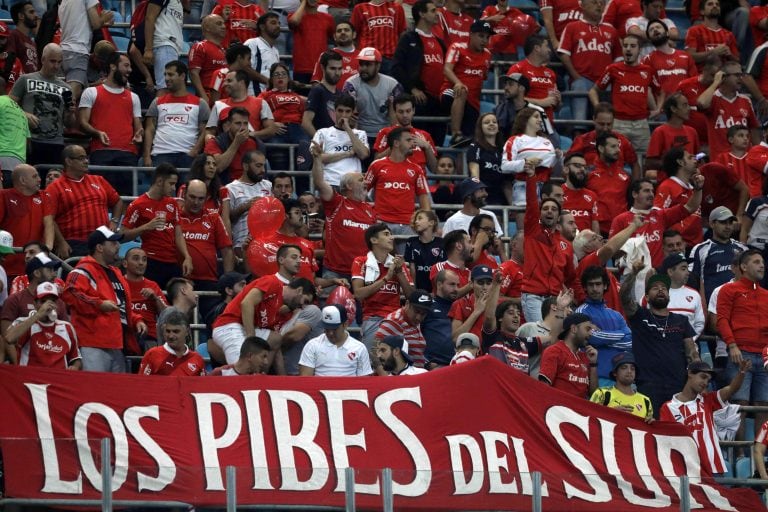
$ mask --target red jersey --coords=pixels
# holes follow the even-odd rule
[[[663,91],[666,98],[676,91],[680,81],[684,79],[697,76],[698,72],[694,61],[690,54],[681,50],[673,49],[672,53],[668,53],[658,50],[653,51],[642,59],[641,63],[649,66],[652,71],[652,85],[655,92]]]
[[[689,184],[684,182],[675,176],[673,176],[661,183],[657,188],[654,203],[654,207],[665,209],[675,205],[685,205],[693,194],[693,187]],[[699,209],[670,228],[680,232],[688,247],[691,247],[703,241],[701,210]]]
[[[147,223],[158,217],[165,217],[165,224],[163,228],[145,231],[141,234],[143,248],[147,254],[147,258],[166,263],[178,263],[178,255],[175,240],[175,226],[180,225],[178,201],[171,197],[163,197],[157,200],[151,198],[146,193],[136,198],[128,207],[123,222],[125,228],[134,229]]]
[[[115,205],[120,199],[119,195],[103,176],[87,174],[76,180],[64,174],[44,190],[51,201],[51,212],[63,236],[67,240],[85,241],[91,233],[100,226],[108,224],[107,210]]]
[[[227,66],[224,51],[221,47],[207,40],[203,40],[193,44],[189,51],[189,70],[199,69],[201,82],[204,88],[207,90],[213,89],[213,83],[216,72],[220,69]]]
[[[179,357],[175,353],[167,344],[151,348],[146,352],[141,362],[138,373],[140,375],[163,375],[186,376],[200,376],[205,375],[205,363],[201,355],[187,347],[184,355]]]
[[[685,50],[691,49],[695,52],[703,52],[712,50],[721,45],[725,45],[729,47],[732,56],[737,60],[739,59],[739,51],[733,33],[723,28],[712,29],[702,24],[690,26],[686,32],[685,41]],[[703,63],[697,65],[699,73],[703,67]]]
[[[223,248],[232,246],[232,241],[219,214],[204,212],[200,215],[193,216],[182,211],[180,215],[180,225],[187,248],[193,263],[193,271],[189,278],[194,280],[209,281],[217,281],[219,276],[217,265],[217,252]]]
[[[598,88],[604,90],[611,86],[611,96],[616,119],[623,120],[638,120],[647,119],[649,115],[648,96],[650,91],[652,71],[650,67],[643,64],[629,65],[624,62],[618,62],[608,66],[596,84]]]
[[[487,5],[479,18],[484,19],[503,13],[504,17],[501,21],[495,22],[490,22],[495,33],[490,39],[489,48],[492,53],[512,54],[517,55],[518,51],[515,35],[515,31],[520,29],[515,26],[514,21],[519,15],[521,17],[526,16],[523,12],[516,8],[510,6],[505,12],[501,13],[497,5]]]
[[[221,205],[224,200],[228,199],[228,188],[222,187],[219,191],[219,199],[218,204],[210,195],[207,196],[203,206],[203,212],[221,214]],[[181,184],[178,189],[176,198],[180,206],[180,211],[182,208],[187,184]],[[184,214],[182,210],[180,214]]]
[[[596,147],[596,142],[597,134],[595,130],[591,130],[576,137],[568,151],[568,154],[576,153],[580,153],[584,155],[587,165],[594,166],[598,160],[598,155]],[[638,160],[637,155],[631,143],[627,137],[620,133],[614,131],[613,133],[617,138],[619,142],[619,163],[621,168],[626,164],[634,165]]]
[[[214,108],[218,108],[219,115],[225,107],[241,107],[246,109],[249,113],[249,122],[254,131],[260,131],[262,128],[262,112],[264,108],[263,102],[264,101],[261,96],[256,97],[248,95],[243,101],[236,101],[229,97],[224,98],[215,102]],[[206,148],[208,147],[206,142]],[[223,103],[224,107],[221,106]]]
[[[357,34],[357,40],[360,47],[373,47],[378,49],[385,58],[392,58],[400,36],[407,28],[403,6],[394,2],[385,1],[381,3],[368,2],[356,4],[352,11],[350,22]]]
[[[678,395],[674,395],[671,400],[664,403],[661,408],[659,417],[660,421],[675,421],[688,427],[698,447],[702,466],[710,473],[725,473],[727,469],[719,443],[720,442],[714,418],[714,412],[722,408],[726,405],[722,400],[718,391],[698,395],[693,401],[683,402],[678,399]]]
[[[299,246],[301,254],[300,259],[301,263],[296,278],[305,278],[314,281],[315,277],[315,273],[319,270],[319,266],[315,258],[314,253],[315,247],[313,243],[302,237],[286,235],[276,231],[274,234],[262,240],[267,253],[268,253],[267,260],[274,263],[274,271],[277,272],[278,268],[276,258],[276,254],[280,247],[287,244]]]
[[[578,0],[541,0],[540,5],[540,11],[552,10],[553,22],[555,34],[559,41],[567,24],[577,20],[582,20],[582,12],[580,4]]]
[[[752,105],[752,101],[747,95],[737,94],[732,98],[726,98],[719,89],[714,93],[710,107],[705,111],[708,121],[708,140],[710,152],[710,158],[716,158],[720,153],[729,152],[730,148],[727,138],[728,127],[738,124],[745,125],[751,130],[759,127]]]
[[[453,320],[456,320],[463,324],[471,315],[475,308],[475,294],[470,294],[456,299],[451,306],[447,316]],[[469,332],[474,334],[481,338],[482,338],[482,327],[485,317],[484,313],[479,315],[475,322],[470,328]]]
[[[619,37],[622,39],[626,36],[626,24],[629,19],[642,16],[642,10],[640,6],[640,2],[633,1],[609,0],[603,14],[602,22],[607,23],[616,28],[617,28]]]
[[[573,283],[574,299],[579,303],[583,303],[587,298],[586,294],[581,284],[581,277],[586,268],[591,266],[606,267],[599,259],[596,250],[581,259],[576,268],[576,277]],[[609,281],[609,285],[603,298],[607,307],[615,310],[623,315],[623,308],[619,294],[620,284],[613,273],[609,271],[607,273]]]
[[[423,168],[408,159],[402,162],[393,162],[388,156],[372,162],[365,175],[365,184],[368,190],[374,190],[376,200],[374,206],[379,221],[402,224],[409,224],[414,210],[414,206],[418,196],[429,194],[427,181]]]
[[[557,296],[564,286],[570,287],[574,276],[574,262],[572,245],[554,228],[545,228],[540,222],[538,205],[537,182],[534,177],[526,181],[526,202],[528,206],[525,211],[524,224],[525,235],[524,242],[524,273],[526,277],[521,292],[547,296]]]
[[[548,98],[550,91],[558,91],[556,74],[553,70],[545,66],[535,66],[527,59],[522,59],[508,68],[507,75],[514,73],[520,73],[526,77],[530,83],[530,89],[527,94],[527,97],[539,100]],[[550,120],[554,122],[554,109],[551,107],[545,109]]]
[[[502,275],[502,281],[500,291],[500,295],[507,297],[520,298],[522,293],[523,271],[522,265],[513,259],[509,259],[499,267]]]
[[[73,326],[68,322],[60,320],[50,323],[35,322],[30,329],[19,338],[18,343],[20,348],[19,359],[19,366],[33,366],[49,368],[68,368],[74,360],[81,359],[77,335]],[[27,318],[20,318],[13,322],[14,325],[23,322]]]
[[[459,268],[449,261],[446,260],[435,264],[430,268],[429,278],[434,288],[437,275],[441,270],[449,270],[457,274],[459,278],[459,289],[465,286],[470,282],[471,272],[469,268]]]
[[[754,47],[757,47],[766,42],[766,32],[758,27],[759,22],[767,17],[768,17],[768,6],[763,5],[761,6],[751,6],[749,13],[749,25],[750,25],[753,37]]]
[[[687,99],[691,108],[689,120],[685,124],[692,127],[696,130],[699,140],[702,145],[706,145],[708,141],[708,127],[709,123],[705,114],[698,110],[697,103],[698,96],[708,87],[700,82],[700,75],[683,80],[677,84],[676,92],[681,92]]]
[[[755,190],[762,191],[762,183],[763,169],[759,167],[753,172],[748,168],[747,161],[747,153],[741,156],[734,155],[732,152],[728,153],[722,153],[716,158],[715,162],[723,165],[733,174],[739,179],[745,182],[750,188],[750,197],[755,197],[751,195],[752,189],[749,182],[750,178],[757,178],[757,183],[754,184]]]
[[[280,122],[286,124],[300,124],[303,116],[306,100],[305,98],[294,92],[290,91],[284,91],[268,90],[259,95],[269,106],[273,114],[275,122]]]
[[[400,297],[402,290],[397,277],[393,277],[393,279],[389,280],[373,295],[362,301],[363,315],[364,320],[370,317],[385,317],[400,307]],[[364,286],[370,285],[371,283],[384,277],[388,271],[387,267],[379,262],[378,267],[378,275],[371,272],[373,269],[366,265],[368,257],[368,255],[356,257],[353,261],[351,269],[352,280],[362,280]],[[412,281],[407,264],[402,264],[402,269],[410,283]]]
[[[596,193],[588,188],[576,189],[571,189],[564,183],[562,187],[564,194],[563,209],[570,211],[573,216],[579,230],[592,229],[592,225],[594,221],[599,221],[599,216],[598,197]]]
[[[461,12],[457,14],[450,11],[443,6],[438,9],[438,25],[434,27],[433,32],[436,36],[443,40],[446,47],[449,48],[455,43],[463,43],[467,44],[469,41],[469,31],[474,19],[467,14]]]
[[[21,274],[14,278],[11,284],[8,294],[9,298],[12,295],[25,289],[29,286],[29,277],[25,274]],[[64,281],[57,277],[52,281],[58,286],[59,292],[63,291],[65,285]],[[61,317],[61,315],[59,315],[61,319],[66,319]],[[8,257],[6,257],[6,262]],[[34,296],[31,297],[34,299]]]
[[[560,42],[560,46],[557,51],[569,56],[575,69],[579,74],[592,81],[597,82],[606,68],[613,62],[622,59],[622,53],[616,30],[610,25],[603,23],[594,25],[581,20],[570,22],[563,31]]]
[[[425,93],[434,98],[439,98],[442,92],[443,74],[445,51],[438,38],[433,35],[426,35],[417,31],[421,40],[423,48],[423,56],[424,60],[421,66],[419,78],[424,85]]]
[[[246,285],[241,292],[236,295],[214,322],[212,326],[214,328],[233,323],[242,324],[242,316],[241,305],[243,300],[250,291],[257,289],[262,292],[262,299],[255,309],[253,317],[254,327],[264,329],[274,330],[277,324],[280,309],[283,304],[283,291],[284,283],[275,274],[258,278]]]
[[[717,301],[717,326],[722,338],[727,344],[736,343],[741,350],[757,354],[761,354],[766,345],[764,340],[768,338],[768,325],[764,320],[768,315],[768,290],[746,278],[743,277],[737,281],[725,284],[720,290]]]
[[[358,48],[354,48],[350,51],[345,51],[339,48],[330,48],[329,51],[334,51],[342,57],[342,73],[339,81],[336,85],[337,92],[342,90],[347,79],[358,73],[359,63],[356,57],[359,52]],[[310,81],[317,82],[323,79],[323,72],[318,58]],[[440,74],[441,84],[442,82],[442,66],[441,69]]]
[[[389,335],[398,335],[403,336],[407,345],[407,352],[413,361],[413,365],[422,369],[426,361],[424,356],[424,352],[426,347],[426,341],[424,337],[419,324],[411,325],[404,313],[404,308],[399,308],[386,316],[379,326],[374,337],[379,340]]]
[[[288,22],[294,37],[294,47],[302,50],[293,54],[293,73],[312,73],[315,64],[328,45],[328,41],[333,39],[335,31],[335,23],[333,17],[323,12],[305,12],[299,24],[291,24],[294,13],[289,13]]]
[[[487,251],[484,249],[478,257],[476,261],[469,265],[470,270],[478,266],[483,265],[487,266],[492,270],[496,270],[499,266],[497,261],[494,256],[489,255]]]
[[[690,154],[697,154],[699,150],[699,138],[694,128],[686,125],[677,128],[666,123],[657,127],[651,132],[651,136],[646,155],[647,158],[657,158],[661,159],[666,152],[673,148],[682,147]]]
[[[352,200],[335,192],[329,201],[323,201],[323,207],[326,219],[325,230],[325,254],[323,262],[324,267],[337,273],[349,275],[355,255],[365,253],[367,249],[364,238],[364,231],[376,222],[376,216],[372,206],[367,203]]]
[[[455,43],[449,47],[445,57],[446,63],[453,63],[453,71],[456,76],[467,88],[467,103],[475,108],[479,110],[481,92],[483,83],[487,76],[490,67],[491,55],[490,51],[486,49],[481,52],[476,52],[469,49],[466,43]],[[442,90],[452,89],[453,85],[447,78],[443,81]]]
[[[259,149],[258,145],[250,136],[245,142],[240,145],[228,168],[231,181],[239,180],[243,173],[242,157],[249,151]],[[216,155],[224,153],[228,147],[222,147],[218,140],[226,137],[227,142],[231,143],[226,133],[219,136],[220,137],[209,139],[205,145],[204,152],[212,155]]]
[[[708,219],[711,211],[718,206],[727,206],[733,213],[738,211],[739,197],[739,193],[735,188],[737,183],[743,180],[732,167],[728,167],[719,163],[708,163],[699,167],[699,172],[705,177],[705,181],[702,193],[701,216],[704,219]]]
[[[259,3],[252,3],[245,0],[242,4],[240,0],[219,0],[217,4],[212,10],[212,14],[222,15],[225,7],[230,7],[230,13],[229,17],[226,21],[226,34],[222,45],[225,49],[235,42],[245,43],[246,40],[259,36],[258,32],[255,26],[255,22],[264,12]],[[249,27],[253,24],[253,28]]]
[[[601,232],[608,232],[613,219],[620,214],[627,211],[627,202],[626,195],[631,181],[630,177],[617,162],[608,168],[602,160],[597,160],[595,166],[588,175],[587,188],[593,191],[598,196],[598,216]]]
[[[37,240],[42,241],[44,237],[43,219],[46,215],[53,215],[51,201],[45,193],[38,192],[29,196],[22,194],[14,188],[0,190],[0,225],[2,229],[9,232],[13,237],[14,245],[22,246],[28,242]],[[3,262],[3,267],[9,276],[15,276],[25,274],[24,254],[18,253],[6,256]]]
[[[377,135],[373,148],[376,153],[382,152],[388,149],[387,136],[394,129],[400,127],[399,125],[395,125],[381,129]],[[415,136],[427,141],[432,148],[434,155],[438,153],[433,139],[429,132],[411,126],[408,131]],[[408,159],[426,169],[427,162],[425,152],[419,147],[414,147],[413,152]]]
[[[750,192],[750,197],[758,197],[762,195],[762,190],[765,180],[766,172],[768,172],[768,144],[764,141],[759,144],[750,148],[746,155],[746,168],[744,178],[745,182],[749,188]]]
[[[154,281],[143,277],[139,281],[129,280],[126,276],[126,281],[128,285],[128,292],[130,296],[132,304],[132,311],[141,317],[147,326],[147,337],[157,340],[157,318],[159,314],[155,298],[145,298],[140,291],[146,288],[151,289],[160,300],[167,306],[168,303],[164,294],[158,284]]]
[[[689,215],[689,213],[685,207],[681,205],[677,205],[670,208],[661,210],[656,208],[650,210],[645,216],[647,223],[639,228],[635,233],[635,236],[644,236],[652,259],[652,267],[659,267],[662,263],[664,258],[663,249],[663,232]],[[628,226],[633,220],[636,214],[634,211],[630,210],[619,215],[612,221],[609,236],[611,237]]]
[[[539,373],[539,377],[544,379],[553,387],[579,398],[587,398],[589,390],[589,360],[583,351],[573,352],[562,340],[544,349],[542,356]]]
[[[133,129],[134,109],[133,93],[127,87],[118,93],[111,92],[103,84],[95,87],[95,98],[91,106],[90,123],[94,129],[107,133],[110,141],[110,146],[104,145],[98,137],[91,138],[90,151],[103,150],[118,150],[138,154],[138,147],[133,141],[134,133]]]

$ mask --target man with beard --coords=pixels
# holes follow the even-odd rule
[[[497,257],[503,262],[507,262],[507,258],[501,238],[496,236],[493,217],[486,214],[479,214],[473,218],[469,226],[470,242],[472,245],[472,266],[473,268],[479,265],[486,265],[493,269],[498,269]]]
[[[248,74],[252,82],[260,87],[261,92],[265,91],[269,82],[270,69],[273,64],[279,62],[279,52],[276,44],[281,32],[280,15],[275,12],[269,12],[260,16],[257,21],[257,28],[259,36],[247,40],[244,44],[251,49],[251,67],[245,70]]]
[[[598,197],[595,192],[586,188],[587,182],[587,163],[582,153],[569,153],[564,160],[563,173],[565,178],[565,182],[562,187],[564,198],[562,207],[571,212],[574,217],[579,230],[590,229],[596,233],[600,232],[598,217]]]
[[[338,305],[329,305],[322,309],[322,323],[325,333],[308,341],[302,352],[299,364],[299,376],[366,376],[372,374],[371,362],[368,349],[363,343],[349,335],[347,328],[349,322],[345,308]]]
[[[640,176],[641,172],[636,153],[630,141],[623,135],[614,131],[614,107],[610,103],[602,102],[593,108],[593,123],[594,129],[576,137],[567,154],[576,153],[582,153],[589,167],[595,165],[599,157],[596,144],[596,139],[603,134],[611,133],[618,138],[620,151],[618,167],[631,166],[632,176]]]
[[[596,140],[598,156],[593,169],[591,169],[587,182],[587,188],[594,192],[598,198],[598,218],[601,233],[608,233],[612,221],[616,216],[626,211],[626,195],[630,182],[630,177],[624,170],[619,158],[620,152],[619,138],[612,132],[600,134]]]
[[[390,76],[380,73],[382,58],[381,52],[377,49],[372,47],[365,47],[359,52],[357,57],[359,69],[357,74],[350,77],[344,85],[343,92],[347,93],[356,99],[358,114],[358,127],[366,132],[369,142],[373,143],[379,131],[392,123],[395,119],[394,112],[393,99],[404,92],[402,85]]]
[[[653,46],[649,40],[650,39],[647,35],[647,29],[651,23],[658,23],[662,24],[668,37],[676,41],[680,39],[680,34],[674,22],[669,18],[661,18],[664,11],[665,4],[664,0],[641,0],[643,10],[641,16],[629,18],[625,25],[627,35],[634,35],[641,41],[641,57],[645,57],[653,50]]]
[[[433,265],[430,270],[430,280],[435,284],[436,278],[438,273],[444,270],[449,270],[453,272],[458,276],[459,282],[459,287],[458,296],[464,296],[472,290],[472,286],[470,282],[470,270],[466,267],[472,260],[472,245],[468,233],[463,230],[456,230],[443,237],[443,245],[446,256],[446,260]]]
[[[699,5],[700,13],[704,23],[691,26],[686,33],[685,42],[685,48],[692,56],[700,71],[706,57],[711,54],[719,56],[722,61],[732,59],[739,61],[739,52],[734,34],[720,25],[719,21],[721,13],[719,0],[702,0]]]
[[[122,262],[122,266],[125,271],[125,278],[128,285],[128,293],[132,301],[132,308],[144,321],[147,326],[147,332],[140,341],[142,349],[157,345],[158,334],[157,329],[157,317],[169,305],[162,290],[156,282],[145,277],[147,265],[147,254],[141,247],[133,247],[127,251]]]
[[[341,176],[338,193],[325,179],[322,164],[322,150],[319,145],[313,142],[311,148],[313,159],[312,178],[322,204],[326,219],[325,230],[325,249],[323,277],[330,279],[337,278],[351,280],[351,266],[355,256],[367,252],[363,234],[377,220],[372,207],[366,200],[366,192],[362,173],[356,172],[349,172]]]
[[[645,292],[648,308],[640,307],[635,300],[633,291],[637,276],[646,266],[645,262],[641,259],[633,261],[631,271],[627,276],[620,289],[620,296],[625,314],[632,332],[632,351],[636,358],[638,364],[643,370],[637,381],[637,389],[651,399],[656,419],[663,403],[671,398],[673,394],[683,386],[685,370],[689,362],[700,359],[694,339],[696,333],[685,316],[670,312],[668,308],[671,282],[667,274],[652,274],[646,281]]]
[[[362,161],[367,159],[370,153],[366,133],[362,130],[355,128],[353,119],[357,108],[357,103],[353,97],[347,94],[342,94],[335,98],[334,106],[335,120],[333,126],[318,129],[314,134],[312,141],[313,148],[316,144],[320,149],[319,161],[323,164],[324,181],[333,186],[338,187],[342,176],[347,172],[362,172]]]
[[[75,124],[75,106],[72,100],[72,92],[68,84],[59,78],[62,61],[62,49],[58,44],[50,43],[43,48],[40,71],[23,75],[17,81],[9,96],[20,105],[27,115],[31,134],[31,142],[27,155],[27,163],[34,165],[42,163],[55,164],[60,163],[60,157],[64,144],[63,132],[65,127]]]
[[[641,59],[641,63],[650,65],[653,75],[653,86],[658,102],[676,91],[678,83],[682,80],[691,77],[695,77],[698,73],[695,63],[690,54],[675,47],[669,36],[669,31],[665,22],[657,19],[649,22],[644,32],[646,39],[655,49]]]
[[[387,315],[380,324],[375,336],[377,341],[381,342],[386,338],[393,336],[402,337],[405,341],[405,353],[410,355],[410,363],[419,368],[423,368],[426,362],[424,354],[426,346],[426,341],[421,329],[421,324],[433,307],[433,301],[431,295],[424,290],[416,289],[408,297],[404,306]],[[392,371],[391,369],[383,368],[387,371]]]
[[[131,68],[130,59],[125,55],[115,52],[108,59],[109,74],[103,84],[87,88],[83,93],[79,106],[79,117],[81,129],[93,138],[91,142],[89,163],[93,165],[118,166],[136,166],[138,150],[137,144],[141,144],[143,139],[143,130],[141,122],[141,107],[139,97],[127,87]],[[119,184],[113,181],[113,186],[122,193],[129,193],[130,174],[120,174]]]
[[[340,77],[336,86],[336,90],[340,92],[349,78],[357,73],[358,69],[357,50],[355,45],[356,33],[354,29],[349,21],[337,21],[333,39],[334,46],[327,51],[335,53],[342,58],[342,64]],[[319,60],[314,69],[311,82],[319,82],[323,77],[323,70]]]
[[[225,186],[226,200],[230,200],[230,218],[232,226],[232,232],[233,246],[237,255],[242,258],[242,246],[248,234],[247,221],[247,213],[254,202],[263,197],[270,196],[272,185],[269,180],[264,179],[266,170],[266,157],[260,150],[246,152],[242,159],[243,172],[240,178]]]
[[[405,93],[396,97],[393,101],[396,123],[379,131],[374,144],[375,158],[381,158],[389,155],[391,151],[387,144],[387,136],[394,128],[401,127],[408,129],[414,136],[415,147],[412,154],[409,158],[425,170],[435,172],[437,168],[436,150],[434,141],[429,132],[414,127],[412,123],[414,116],[414,98],[410,95]]]
[[[314,136],[317,130],[334,126],[334,116],[333,116],[335,101],[338,96],[337,85],[341,77],[342,69],[342,58],[337,52],[327,51],[320,55],[319,65],[322,70],[322,79],[311,88],[308,95],[301,123],[302,127],[310,136]]]
[[[499,236],[503,236],[503,231],[496,217],[492,211],[481,208],[486,205],[486,198],[488,197],[487,186],[477,178],[466,178],[457,185],[456,190],[456,196],[463,201],[463,207],[447,219],[443,227],[443,234],[444,238],[450,232],[457,230],[469,231],[469,226],[473,218],[479,214],[483,214],[491,216],[494,222],[495,228],[495,233]]]
[[[560,147],[559,136],[555,130],[550,119],[546,114],[545,109],[537,104],[528,101],[527,97],[531,87],[530,79],[518,71],[499,77],[502,83],[504,95],[494,109],[494,113],[497,119],[500,133],[506,138],[512,136],[512,128],[517,113],[524,108],[531,108],[540,112],[544,129],[549,139],[556,147]]]
[[[698,171],[696,157],[681,147],[676,147],[668,151],[664,156],[661,169],[672,178],[662,182],[657,188],[654,206],[658,208],[668,208],[676,204],[681,205],[686,204],[696,190],[703,189],[705,179]],[[681,233],[687,247],[692,247],[702,241],[703,237],[701,212],[698,208],[692,214],[671,227]]]
[[[562,329],[558,336],[558,341],[545,349],[542,356],[539,380],[576,397],[585,399],[598,388],[597,364],[598,350],[587,343],[596,328],[589,316],[581,313],[574,313],[569,315],[563,320]]]
[[[217,171],[221,176],[222,181],[227,183],[231,180],[239,179],[243,173],[243,157],[247,152],[258,149],[258,144],[252,137],[249,127],[250,112],[242,107],[234,107],[221,113],[226,115],[225,129],[216,137],[208,140],[205,145],[204,152],[213,156],[216,162]]]
[[[686,97],[678,92],[673,92],[664,102],[663,109],[667,122],[653,130],[647,150],[645,164],[645,170],[660,170],[663,156],[671,149],[675,147],[683,147],[687,152],[696,155],[699,150],[699,139],[695,129],[685,124],[690,118],[691,108]],[[658,172],[656,177],[657,183],[661,183],[668,177],[662,172]]]
[[[382,368],[387,374],[392,376],[405,375],[415,375],[428,372],[426,369],[414,366],[414,361],[409,354],[409,345],[403,336],[395,335],[388,335],[379,340],[377,344],[377,356]]]
[[[387,224],[392,235],[415,235],[409,223],[415,210],[414,203],[418,202],[420,210],[431,210],[431,201],[424,169],[410,160],[414,146],[414,137],[408,128],[399,127],[392,130],[387,137],[390,152],[389,156],[374,161],[369,167],[365,177],[366,188],[376,194],[374,207],[378,220]],[[397,254],[402,254],[404,247],[404,240],[397,242]]]
[[[22,67],[23,73],[32,73],[38,71],[38,56],[37,47],[32,37],[38,24],[39,20],[32,2],[29,0],[26,0],[13,4],[10,9],[11,17],[15,24],[15,29],[11,31],[8,40],[7,51],[16,55],[20,60]]]
[[[455,346],[453,342],[451,320],[448,314],[454,301],[458,298],[459,280],[458,274],[452,270],[444,269],[436,273],[432,307],[421,323],[421,329],[426,341],[426,347],[424,353],[425,363],[424,367],[429,370],[449,365],[455,353]]]

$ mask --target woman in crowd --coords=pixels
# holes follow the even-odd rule
[[[207,196],[203,207],[205,212],[218,213],[221,217],[227,230],[231,235],[230,210],[229,200],[226,200],[226,191],[221,182],[219,174],[216,171],[216,162],[213,155],[203,153],[196,156],[190,167],[187,182],[196,179],[204,182],[207,187]],[[179,187],[178,194],[179,203],[183,205],[183,200],[187,184],[183,184]]]
[[[480,179],[487,187],[488,196],[486,200],[488,204],[499,205],[507,204],[504,192],[505,180],[511,188],[511,181],[501,174],[501,162],[504,140],[499,128],[498,122],[494,113],[486,113],[481,116],[476,124],[474,140],[469,147],[467,157],[469,172],[471,177]]]

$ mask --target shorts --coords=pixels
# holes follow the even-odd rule
[[[63,53],[62,70],[64,73],[66,82],[77,82],[84,86],[88,84],[87,75],[89,60],[89,55],[64,50]]]
[[[512,205],[519,207],[526,207],[526,181],[515,180],[513,183],[512,198]],[[537,182],[537,195],[539,195],[542,187],[542,182]]]
[[[212,338],[214,343],[221,348],[225,355],[227,364],[233,364],[239,359],[241,347],[246,337],[244,329],[242,325],[238,323],[232,323],[214,328],[212,334]],[[256,337],[268,340],[271,331],[267,329],[261,329],[257,328],[254,333]]]
[[[154,47],[153,51],[154,61],[153,60],[155,81],[158,90],[166,87],[164,73],[165,65],[170,62],[179,59],[179,54],[175,46],[169,45]]]
[[[742,401],[751,403],[760,402],[768,402],[768,373],[763,366],[763,362],[762,355],[758,353],[742,351],[742,358],[752,360],[752,369],[746,373],[742,386],[730,398],[731,401]],[[724,374],[725,382],[730,382],[735,376],[739,370],[737,366],[729,359]]]

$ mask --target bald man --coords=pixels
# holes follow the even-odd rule
[[[57,44],[52,43],[45,46],[42,53],[40,71],[19,76],[9,96],[22,108],[26,115],[31,136],[31,146],[27,156],[27,163],[34,165],[41,164],[60,164],[64,141],[63,134],[65,127],[75,126],[75,107],[72,91],[67,83],[59,79],[63,55],[61,47]]]
[[[210,106],[219,98],[219,92],[213,88],[213,82],[218,70],[227,66],[224,49],[222,47],[222,42],[226,35],[226,25],[224,20],[221,16],[213,14],[203,18],[201,26],[203,36],[203,40],[194,44],[189,51],[189,60],[190,80],[196,91],[198,96],[206,100]]]
[[[207,195],[207,186],[202,180],[191,180],[187,185],[184,195],[184,204],[180,217],[180,225],[188,250],[193,262],[193,272],[187,277],[193,280],[195,290],[202,291],[217,291],[219,271],[217,265],[217,251],[221,254],[224,273],[234,270],[234,257],[231,240],[218,213],[212,213],[205,206]],[[218,297],[208,297],[202,296],[198,305],[201,319],[205,317],[218,300]]]
[[[49,207],[47,195],[40,192],[41,179],[36,169],[28,164],[20,164],[15,167],[11,174],[13,188],[0,190],[0,225],[13,236],[14,244],[18,246],[22,246],[31,241],[43,241],[48,247],[52,247],[54,239],[54,227],[52,217],[45,217]],[[24,274],[25,270],[24,254],[17,253],[7,257],[3,264],[9,278]]]

